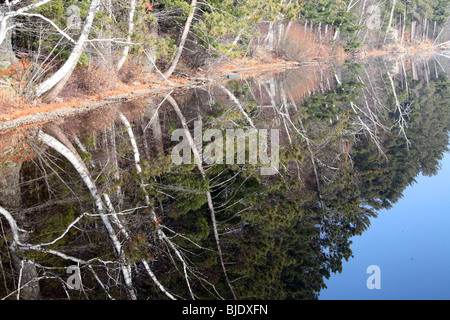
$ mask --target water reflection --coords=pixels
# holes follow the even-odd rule
[[[371,62],[349,61],[341,66],[321,64],[275,74],[265,74],[236,81],[128,102],[45,125],[2,135],[0,198],[4,237],[1,241],[2,297],[17,297],[19,278],[21,298],[143,299],[316,299],[324,287],[324,279],[341,270],[343,259],[351,259],[350,238],[365,231],[378,210],[391,207],[420,172],[435,175],[448,144],[449,118],[448,77],[441,71],[446,68],[438,59],[390,62],[375,58]],[[195,121],[201,121],[204,130],[259,129],[278,130],[280,143],[278,172],[274,175],[260,175],[261,163],[237,164],[194,162],[190,165],[173,165],[172,150],[178,143],[171,138],[176,129],[185,129],[193,155],[214,143],[227,143],[224,139],[201,143],[195,140]],[[79,290],[70,290],[66,269],[73,265],[79,267],[82,283]]]

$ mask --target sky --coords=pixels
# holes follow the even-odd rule
[[[351,247],[354,257],[343,263],[343,270],[341,274],[334,274],[325,282],[328,288],[322,291],[319,300],[450,300],[450,153],[446,153],[441,163],[442,168],[437,176],[429,177],[420,175],[416,178],[417,182],[405,190],[402,198],[389,210],[381,210],[377,218],[372,219],[370,228],[360,236],[352,238],[353,243]],[[367,273],[367,268],[373,265],[378,266],[380,271],[380,289],[369,290],[366,283],[373,273]]]

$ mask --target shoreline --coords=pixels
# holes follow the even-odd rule
[[[396,55],[409,57],[431,55],[444,50],[435,47],[419,48],[412,50],[409,46],[400,51],[391,49],[400,49],[396,46],[387,50],[369,51],[363,50],[353,55],[322,57],[316,57],[304,62],[287,61],[279,59],[273,59],[269,61],[260,61],[254,60],[245,62],[242,64],[235,61],[227,61],[221,66],[215,66],[207,75],[199,76],[195,74],[186,78],[174,77],[169,80],[163,79],[146,84],[140,84],[124,86],[120,89],[98,94],[84,99],[70,98],[66,101],[47,104],[37,104],[33,106],[33,102],[30,102],[29,106],[16,112],[4,114],[0,114],[0,135],[29,126],[39,125],[95,110],[108,105],[135,100],[151,95],[192,88],[209,84],[220,83],[235,79],[240,79],[246,76],[279,70],[285,70],[325,63],[330,60],[342,58],[347,59],[363,59]]]
[[[219,83],[229,81],[226,75],[238,73],[243,76],[271,71],[297,68],[302,64],[295,62],[287,62],[281,63],[265,63],[258,67],[227,69],[221,70],[213,76],[209,78],[192,77],[187,79],[183,78],[174,78],[170,79],[171,85],[165,80],[150,84],[130,86],[122,90],[108,92],[85,99],[81,100],[75,98],[64,102],[56,103],[44,104],[33,106],[26,110],[22,110],[15,113],[0,115],[0,135],[8,133],[28,126],[39,125],[95,110],[108,105],[113,104],[127,102],[143,98],[147,96],[203,86],[207,84]]]

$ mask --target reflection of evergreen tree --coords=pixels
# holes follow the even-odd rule
[[[410,83],[410,94],[401,91],[398,96],[402,104],[410,107],[408,126],[406,133],[410,142],[409,148],[405,138],[399,135],[395,126],[384,138],[384,146],[388,160],[381,159],[376,149],[371,142],[364,139],[354,147],[354,154],[355,170],[359,172],[360,178],[360,192],[363,199],[376,208],[389,207],[401,197],[404,189],[413,182],[415,177],[420,173],[427,175],[435,175],[439,168],[439,162],[443,157],[444,152],[448,150],[448,134],[450,127],[450,119],[448,107],[449,102],[448,89],[449,79],[445,77],[425,85],[424,81],[415,81]],[[392,124],[395,120],[396,114],[392,113],[389,118]]]

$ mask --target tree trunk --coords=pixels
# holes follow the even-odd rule
[[[435,20],[434,24],[433,33],[433,39],[435,39],[436,33],[436,29],[437,23]]]
[[[166,100],[171,104],[178,116],[186,133],[186,137],[188,140],[197,163],[197,166],[202,176],[203,180],[207,179],[202,163],[202,160],[199,152],[187,126],[186,121],[176,101],[169,95]],[[208,205],[210,211],[213,227],[213,231],[216,242],[218,253],[225,279],[230,289],[233,296],[234,300],[236,300],[236,296],[232,285],[228,277],[227,271],[224,263],[220,240],[217,228],[217,222],[215,213],[215,209],[212,201],[211,192],[208,190],[206,193]]]
[[[10,18],[3,23],[3,19],[1,23],[5,26],[2,25],[2,29],[5,28],[4,31],[4,40],[1,42],[0,47],[0,70],[2,70],[6,69],[12,64],[18,64],[18,63],[13,50],[12,45],[11,36],[12,38],[12,30],[6,31],[10,26],[11,26],[12,22]],[[0,16],[2,14],[1,10],[0,12]]]
[[[426,42],[427,32],[428,24],[428,20],[426,17],[424,20],[424,24],[423,29],[424,27],[423,34],[423,41],[424,43]]]
[[[100,0],[92,0],[82,33],[75,46],[71,54],[63,66],[53,75],[39,86],[36,92],[37,96],[40,97],[44,95],[43,100],[46,104],[55,99],[64,87],[76,66],[80,57],[84,50],[84,47],[88,38],[94,19],[95,15],[100,4]]]
[[[386,43],[386,40],[391,27],[394,14],[396,4],[397,0],[393,0],[392,7],[388,24],[386,31],[386,34],[384,39],[384,43]]]
[[[148,118],[153,120],[151,124],[151,128],[155,141],[153,144],[155,148],[156,154],[162,154],[164,151],[162,132],[159,114],[159,108],[154,109],[150,106],[148,106],[146,112]]]
[[[411,66],[413,78],[414,81],[417,81],[418,79],[417,71],[415,62],[412,61]]]
[[[197,7],[197,0],[192,0],[191,5],[190,13],[186,21],[183,33],[182,34],[177,52],[175,57],[167,71],[164,74],[165,77],[168,78],[171,76],[175,69],[178,63],[182,53],[185,43],[187,39],[194,15],[196,11]]]
[[[90,192],[98,212],[99,213],[117,255],[123,260],[125,260],[123,254],[122,245],[119,240],[115,231],[112,226],[108,216],[107,217],[105,207],[95,184],[89,172],[77,153],[72,151],[73,147],[69,148],[58,140],[42,131],[39,131],[39,140],[56,151],[66,158],[74,167]],[[134,290],[130,271],[127,266],[125,261],[120,261],[124,264],[120,267],[123,276],[127,292],[131,300],[136,300],[137,298]]]
[[[268,33],[266,39],[268,47],[268,50],[273,51],[274,49],[274,23],[272,22],[270,22]]]
[[[20,179],[20,172],[22,164],[10,162],[0,169],[0,205],[6,208],[19,209],[21,205],[22,204],[21,191],[19,183]],[[40,293],[39,281],[33,281],[38,277],[35,265],[22,259],[13,251],[12,254],[12,259],[16,273],[21,275],[20,278],[20,297],[25,300],[38,300]],[[27,242],[28,238],[28,234],[24,233],[19,233],[18,237],[21,242]],[[16,221],[23,222],[25,217],[18,211],[14,218]]]
[[[405,7],[405,9],[403,19],[403,23],[401,39],[401,44],[403,43],[406,29],[406,25],[407,13],[407,7]]]
[[[337,41],[339,36],[339,30],[338,26],[335,30],[334,37],[333,36],[333,41]]]
[[[122,53],[122,56],[119,61],[116,70],[118,71],[121,69],[125,62],[129,53],[130,47],[131,38],[134,28],[134,19],[136,7],[136,0],[131,0],[130,5],[131,6],[129,14],[128,27],[127,43]]]
[[[150,74],[154,72],[155,70],[155,65],[157,49],[156,45],[152,43],[148,46],[146,46],[146,56],[145,54],[143,65],[143,69]],[[158,36],[158,28],[156,23],[156,26],[152,26],[150,31],[150,35],[155,38],[159,37]]]

